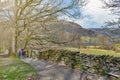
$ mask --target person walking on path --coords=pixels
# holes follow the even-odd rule
[[[23,59],[25,56],[25,50],[23,49],[21,50],[22,54]]]
[[[18,51],[18,58],[21,58],[22,57],[22,53],[20,48]]]

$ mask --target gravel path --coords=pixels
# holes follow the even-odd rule
[[[47,61],[34,59],[26,58],[27,59],[22,59],[23,61],[29,64],[35,68],[40,76],[39,77],[39,78],[35,80],[86,80],[85,78],[84,77],[88,74],[83,74],[82,78],[83,76],[83,79],[80,79],[81,72],[77,71],[74,70],[63,65],[59,65],[48,62]],[[88,79],[87,80],[102,80],[104,79],[96,78],[98,79],[93,78],[93,74],[91,77],[90,75],[86,78],[90,78]]]

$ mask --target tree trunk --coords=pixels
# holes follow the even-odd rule
[[[15,56],[17,52],[17,36],[16,31],[15,29],[13,35],[12,48],[12,52]]]
[[[15,56],[17,52],[17,47],[18,43],[17,45],[18,39],[18,34],[17,36],[18,31],[17,20],[17,11],[18,7],[17,4],[18,6],[18,1],[16,0],[14,0],[14,22],[13,26],[14,24],[13,29],[14,27],[13,32],[13,36],[12,47],[12,51]]]

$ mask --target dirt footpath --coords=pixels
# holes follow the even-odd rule
[[[23,61],[29,64],[34,67],[37,71],[39,75],[39,77],[35,80],[105,80],[101,77],[98,77],[97,75],[97,77],[91,74],[84,74],[86,73],[83,74],[82,72],[74,70],[68,67],[61,65],[54,64],[43,60],[41,60],[26,58],[28,59],[22,59]]]

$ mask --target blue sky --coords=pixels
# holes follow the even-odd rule
[[[80,10],[82,17],[79,19],[75,19],[73,20],[73,18],[65,17],[67,16],[63,16],[59,19],[64,19],[69,21],[73,21],[79,24],[83,27],[86,28],[101,28],[99,27],[104,26],[105,22],[110,21],[114,19],[115,19],[115,15],[110,14],[110,11],[106,9],[104,9],[102,8],[103,4],[100,0],[88,0],[88,4],[85,6]],[[70,0],[65,0],[64,4],[66,5],[70,3]],[[4,1],[6,0],[2,0],[0,1]]]
[[[100,0],[87,0],[89,1],[88,4],[81,9],[82,18],[75,20],[74,21],[75,22],[81,25],[82,27],[87,28],[101,28],[99,27],[104,26],[104,23],[111,20],[115,19],[115,15],[112,15],[110,11],[111,10],[105,9],[102,8],[103,4]],[[71,21],[73,21],[72,19],[67,17],[64,17],[64,19]]]

